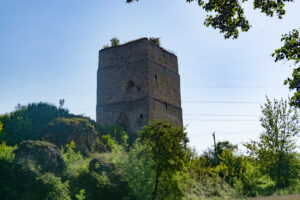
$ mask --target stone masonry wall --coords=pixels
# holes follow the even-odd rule
[[[181,97],[180,96],[180,79],[178,71],[177,57],[173,54],[168,52],[145,38],[143,38],[117,47],[113,47],[100,50],[99,55],[99,62],[97,76],[97,105],[96,114],[97,122],[101,125],[115,125],[122,126],[130,133],[134,133],[143,127],[150,119],[164,119],[176,126],[182,125]]]

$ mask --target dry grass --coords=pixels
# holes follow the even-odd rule
[[[296,195],[288,195],[274,196],[264,197],[254,198],[250,200],[300,200],[300,194]]]

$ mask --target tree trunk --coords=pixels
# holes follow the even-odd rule
[[[155,200],[157,195],[159,180],[159,170],[160,166],[158,164],[157,166],[156,173],[155,188],[153,194],[152,200]]]

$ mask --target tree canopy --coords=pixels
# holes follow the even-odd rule
[[[299,133],[299,119],[297,109],[288,106],[287,100],[276,100],[275,98],[273,102],[267,98],[267,102],[262,107],[262,111],[261,124],[264,129],[259,138],[259,141],[252,141],[246,145],[251,155],[260,165],[261,171],[269,175],[275,182],[278,188],[288,187],[291,183],[291,181],[299,179],[299,160],[297,159],[297,155],[295,151],[296,146],[295,141],[296,137]]]
[[[291,78],[287,78],[284,83],[286,86],[288,83],[290,91],[291,90],[296,90],[296,91],[291,99],[291,100],[290,104],[295,106],[300,107],[300,64],[299,66],[300,58],[300,37],[299,30],[295,29],[290,32],[290,33],[282,35],[281,41],[284,43],[282,47],[278,49],[276,49],[272,56],[275,57],[275,62],[282,61],[291,61],[292,63],[295,67],[293,70],[292,76]]]
[[[187,134],[182,128],[176,128],[165,122],[159,121],[150,121],[148,125],[143,128],[140,133],[140,138],[142,142],[147,145],[150,151],[150,158],[154,161],[155,177],[155,184],[152,199],[153,200],[159,199],[160,193],[168,191],[167,187],[171,188],[173,195],[175,195],[172,199],[176,198],[175,197],[180,198],[181,195],[179,190],[173,189],[174,181],[173,177],[176,173],[184,168],[184,164],[186,160],[186,151],[188,139]],[[159,187],[165,187],[163,190]],[[161,195],[165,198],[167,196]]]
[[[238,38],[240,31],[247,32],[251,27],[244,13],[243,3],[249,0],[240,0],[242,1],[234,0],[185,0],[189,3],[196,1],[203,10],[208,13],[214,13],[212,14],[208,14],[204,22],[204,25],[220,30],[220,32],[224,34],[225,39],[231,38],[234,39]],[[281,19],[285,13],[285,2],[293,2],[293,0],[267,0],[269,1],[261,0],[253,0],[253,8],[261,10],[261,12],[266,14],[268,16],[272,17],[276,14],[279,19]],[[127,4],[139,0],[126,0]]]

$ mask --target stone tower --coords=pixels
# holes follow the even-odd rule
[[[96,121],[101,125],[114,125],[121,126],[129,133],[134,133],[146,125],[148,121],[153,119],[166,120],[176,126],[182,125],[182,115],[180,89],[180,77],[178,73],[178,65],[177,58],[174,54],[167,51],[145,38],[143,38],[115,47],[106,48],[99,51],[99,60],[97,76],[97,98]]]

